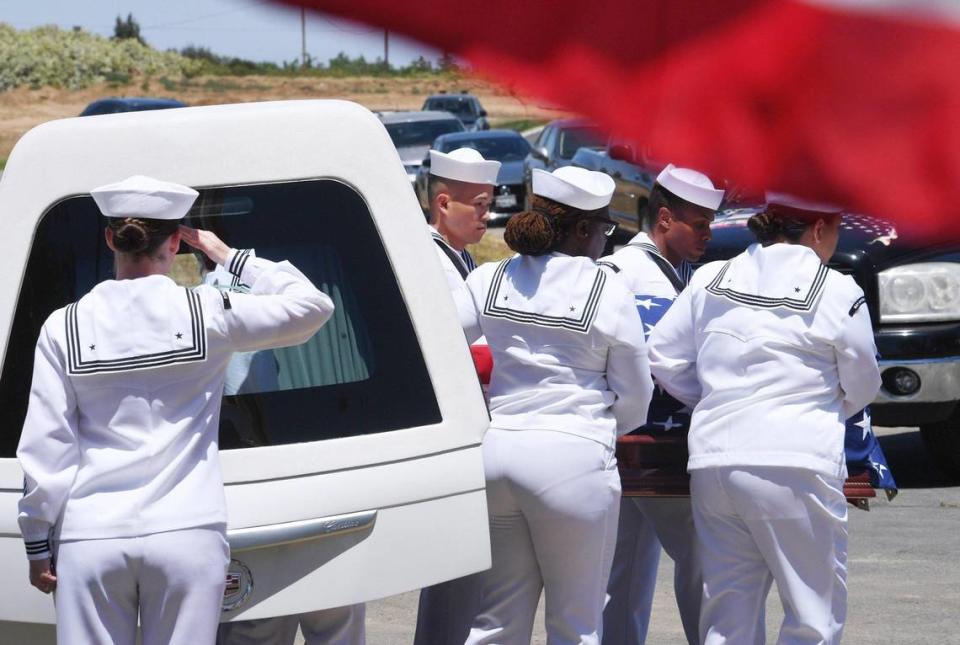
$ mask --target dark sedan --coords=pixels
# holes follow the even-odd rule
[[[449,134],[438,137],[434,142],[432,148],[441,152],[448,152],[464,147],[476,149],[485,159],[500,161],[501,167],[497,178],[498,184],[494,190],[493,201],[490,217],[491,221],[504,220],[524,207],[524,185],[523,180],[524,160],[530,152],[531,146],[518,132],[511,130],[490,130],[482,132],[469,132]],[[425,211],[429,209],[427,190],[427,178],[429,171],[429,156],[427,156],[418,172],[415,184],[415,188],[421,205]]]
[[[186,107],[185,103],[174,99],[141,97],[111,97],[97,100],[91,103],[81,112],[79,116],[87,116],[128,112],[154,110]]]

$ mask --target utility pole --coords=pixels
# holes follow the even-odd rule
[[[306,67],[307,63],[306,36],[305,21],[305,8],[301,6],[301,61],[302,67]]]
[[[384,33],[384,62],[385,68],[389,70],[390,66],[389,59],[389,30],[385,28]]]

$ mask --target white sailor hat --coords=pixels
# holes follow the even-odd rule
[[[595,210],[608,206],[615,188],[615,183],[611,177],[603,173],[572,166],[566,166],[557,169],[550,173],[538,168],[532,171],[532,188],[534,194],[582,210]]]
[[[190,187],[174,183],[162,181],[141,175],[135,175],[116,183],[101,186],[91,190],[91,194],[102,213],[108,217],[130,217],[146,219],[169,220],[182,219],[190,209],[199,193]]]
[[[496,185],[498,173],[501,165],[500,161],[487,160],[475,149],[463,147],[446,153],[430,149],[430,174],[439,177],[468,183]]]
[[[715,211],[721,204],[724,194],[723,190],[715,189],[709,177],[695,170],[676,167],[672,164],[668,164],[658,176],[656,182],[671,193],[690,203]]]

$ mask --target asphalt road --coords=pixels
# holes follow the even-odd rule
[[[902,492],[891,502],[878,498],[868,512],[850,509],[849,576],[849,607],[844,642],[853,644],[886,645],[929,645],[960,644],[960,484],[948,482],[930,462],[916,430],[903,428],[881,429],[877,432]],[[412,642],[418,593],[412,592],[369,603],[367,618],[367,640],[370,645],[405,645]],[[672,596],[672,563],[667,556],[662,557],[648,643],[652,645],[681,645],[685,643]],[[767,611],[768,642],[774,642],[782,615],[775,589],[770,595]],[[541,606],[532,643],[545,644]]]

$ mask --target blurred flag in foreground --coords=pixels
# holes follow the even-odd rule
[[[397,31],[467,59],[476,71],[517,91],[590,117],[663,160],[700,169],[717,179],[727,179],[753,191],[776,190],[896,220],[901,230],[931,237],[960,233],[960,77],[953,67],[960,59],[960,4],[953,0],[552,0],[417,0],[280,0]]]

